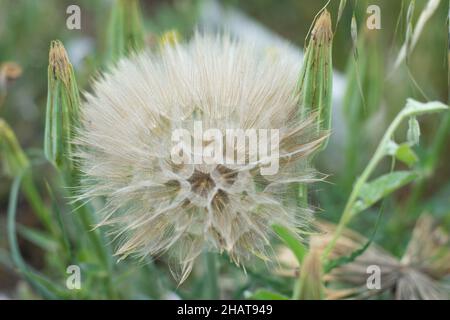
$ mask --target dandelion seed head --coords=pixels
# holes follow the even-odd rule
[[[316,179],[313,170],[309,168],[308,157],[320,145],[321,139],[314,130],[313,118],[299,120],[298,99],[295,92],[300,67],[298,62],[283,53],[282,49],[273,54],[259,50],[251,44],[221,36],[214,37],[196,34],[190,42],[165,45],[159,52],[147,52],[122,60],[93,84],[93,93],[87,94],[81,112],[81,123],[75,142],[78,146],[76,155],[83,175],[79,200],[88,200],[100,196],[106,199],[99,226],[109,225],[116,235],[119,244],[116,254],[122,257],[133,255],[143,257],[165,255],[173,262],[172,269],[180,282],[184,281],[190,272],[197,257],[204,249],[226,253],[238,266],[256,256],[267,261],[271,259],[269,240],[272,236],[271,225],[278,224],[295,231],[307,229],[311,222],[311,211],[307,208],[298,208],[295,199],[295,186],[299,183],[309,183]],[[259,169],[266,164],[251,158],[247,150],[240,149],[232,150],[237,154],[242,154],[247,161],[243,164],[206,164],[174,163],[171,158],[172,134],[175,129],[182,128],[192,132],[195,121],[201,121],[203,129],[216,128],[224,132],[228,129],[279,129],[279,168],[276,174],[264,176]]]

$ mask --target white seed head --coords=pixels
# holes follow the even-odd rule
[[[262,52],[252,45],[223,36],[211,37],[196,34],[190,42],[168,45],[157,52],[140,54],[131,58],[121,60],[115,68],[93,84],[93,94],[86,94],[86,101],[82,107],[82,120],[75,143],[79,145],[77,155],[83,175],[80,199],[88,200],[101,195],[107,200],[102,215],[100,225],[111,225],[121,242],[116,253],[122,257],[133,255],[144,257],[164,254],[179,267],[175,274],[183,282],[191,270],[196,257],[205,249],[226,252],[238,266],[255,255],[265,260],[271,259],[269,240],[272,235],[271,225],[275,223],[296,231],[308,228],[311,218],[310,210],[296,206],[295,186],[299,183],[307,183],[314,180],[313,172],[308,166],[308,157],[322,141],[314,132],[314,119],[300,122],[298,100],[295,91],[300,64],[283,54],[283,49],[274,52]],[[267,164],[251,159],[247,150],[233,150],[238,154],[244,152],[245,164],[176,164],[171,160],[172,134],[174,130],[182,128],[190,131],[196,121],[201,121],[203,129],[216,128],[223,132],[227,129],[277,129],[279,133],[279,168],[276,174],[264,176],[259,169]]]

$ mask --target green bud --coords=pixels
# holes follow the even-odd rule
[[[328,11],[324,10],[315,23],[305,54],[298,85],[298,90],[300,97],[301,114],[303,119],[311,114],[316,114],[317,118],[317,127],[318,131],[329,130],[331,125],[331,112],[332,80],[333,75],[332,64],[332,41],[333,35],[331,25],[331,19]],[[322,148],[326,147],[326,141],[324,141]]]
[[[357,46],[354,51],[359,53],[349,57],[346,75],[347,75],[347,84],[343,100],[343,111],[346,120],[352,128],[360,127],[375,111],[379,109],[382,93],[383,81],[383,66],[379,44],[378,34],[371,30],[365,28],[361,34],[357,42]]]
[[[420,138],[420,126],[418,121],[415,116],[411,116],[408,122],[407,140],[412,146],[417,145],[419,144]]]
[[[48,78],[48,89],[46,115],[44,149],[47,159],[57,167],[60,168],[66,165],[71,166],[71,146],[72,131],[79,117],[80,98],[73,68],[69,60],[65,49],[61,42],[56,40],[51,42],[49,55]]]
[[[110,61],[117,61],[120,57],[125,56],[133,52],[141,50],[144,46],[144,31],[141,18],[141,14],[138,0],[116,0],[112,8],[108,30],[108,35],[107,54]]]
[[[0,157],[2,161],[4,174],[9,177],[13,178],[23,173],[25,169],[29,166],[29,162],[18,141],[13,131],[7,123],[2,119],[0,119]]]

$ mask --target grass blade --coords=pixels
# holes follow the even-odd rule
[[[307,250],[305,246],[301,243],[301,239],[292,232],[282,226],[278,225],[273,225],[272,227],[275,232],[292,252],[293,252],[299,263],[300,265],[302,262],[304,257],[307,252]]]

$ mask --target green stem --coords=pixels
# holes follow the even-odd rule
[[[303,280],[299,272],[299,274],[296,279],[294,284],[294,288],[293,291],[292,300],[300,300],[300,296],[302,284]]]
[[[425,164],[425,174],[414,186],[411,197],[410,197],[406,206],[406,212],[410,212],[415,207],[417,202],[420,198],[424,190],[425,185],[427,178],[431,176],[435,170],[439,159],[442,152],[447,142],[450,131],[450,114],[447,114],[445,118],[441,123],[437,132],[436,137],[433,141],[432,145],[429,150],[426,157]]]
[[[109,297],[113,299],[118,297],[114,288],[112,278],[113,266],[110,254],[104,239],[99,229],[93,229],[96,224],[92,216],[91,211],[85,204],[78,207],[76,215],[78,216],[82,226],[99,259],[102,266],[106,272],[106,287]],[[64,175],[64,182],[66,186],[70,188],[77,179],[77,173],[72,170],[69,175]],[[79,204],[75,202],[74,207],[77,207]],[[73,194],[69,195],[73,197]]]
[[[210,299],[214,299],[216,300],[220,298],[220,295],[218,283],[218,279],[217,266],[216,257],[215,253],[211,252],[207,252],[205,255],[207,271],[207,280],[208,298]]]
[[[308,205],[308,187],[306,184],[302,183],[298,185],[298,202],[301,207],[307,207]]]
[[[356,122],[360,121],[362,120],[356,121],[348,121],[349,132],[348,141],[345,147],[345,165],[346,163],[345,175],[343,178],[344,189],[346,194],[351,190],[353,182],[357,175],[357,171],[360,166],[360,162],[358,160],[358,155],[360,152],[360,141],[361,137],[351,133],[358,132],[363,132],[363,126]]]
[[[332,239],[326,248],[323,255],[323,259],[327,259],[332,250],[335,246],[338,239],[342,234],[343,231],[353,216],[353,209],[362,188],[369,178],[380,161],[386,154],[386,149],[387,145],[395,131],[403,120],[408,117],[420,112],[412,107],[410,108],[406,107],[399,112],[399,113],[390,125],[385,133],[374,154],[363,172],[357,180],[346,204],[342,215]]]

